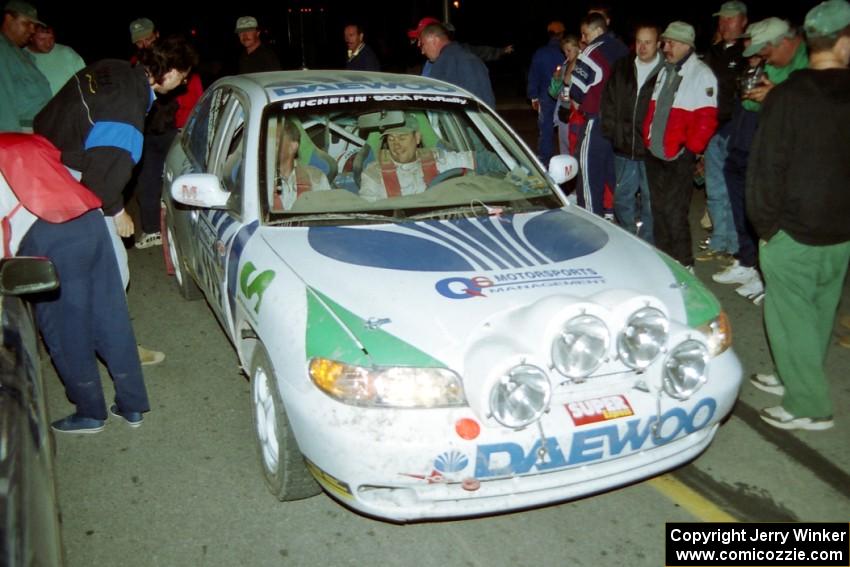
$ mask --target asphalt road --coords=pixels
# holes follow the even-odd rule
[[[142,566],[264,566],[279,565],[490,566],[628,565],[657,567],[664,564],[664,523],[724,519],[743,521],[849,521],[850,512],[850,418],[839,410],[850,407],[850,351],[834,345],[826,359],[837,409],[836,427],[826,432],[787,433],[773,429],[759,421],[756,410],[777,400],[745,383],[737,406],[709,449],[690,464],[664,477],[571,502],[492,517],[398,525],[359,516],[324,494],[296,503],[280,503],[266,491],[253,444],[248,382],[238,369],[236,355],[204,301],[185,302],[164,272],[160,249],[129,250],[132,279],[129,301],[139,342],[167,353],[164,363],[144,369],[153,407],[139,430],[111,420],[103,433],[89,436],[63,436],[56,438],[58,487],[67,566],[72,567],[103,565]],[[697,273],[719,297],[733,322],[734,346],[747,372],[770,371],[770,359],[762,327],[762,310],[709,278],[716,265],[698,264]],[[52,419],[73,411],[48,361],[44,362]],[[702,212],[702,193],[696,194],[693,220]],[[843,309],[850,312],[850,286],[845,286]],[[112,393],[106,378],[107,400]]]

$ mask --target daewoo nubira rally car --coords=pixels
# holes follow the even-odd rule
[[[732,349],[729,323],[717,300],[681,265],[619,228],[568,203],[558,185],[576,172],[570,156],[555,157],[548,173],[500,117],[469,93],[443,82],[405,75],[317,71],[256,74],[220,79],[204,95],[169,153],[165,174],[164,250],[182,295],[206,298],[230,339],[250,380],[256,442],[266,482],[281,501],[313,496],[321,489],[357,511],[395,521],[485,514],[566,500],[652,476],[687,462],[706,448],[736,400],[742,369]]]

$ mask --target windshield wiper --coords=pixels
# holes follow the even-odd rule
[[[469,205],[451,207],[436,209],[413,215],[408,216],[406,220],[414,220],[414,221],[445,217],[460,216],[467,217],[472,216],[476,217],[481,216],[499,216],[505,214],[512,214],[532,212],[546,210],[550,207],[534,205],[517,206],[506,204],[486,204],[482,202],[476,202]]]
[[[298,224],[317,221],[362,221],[386,223],[395,223],[401,221],[393,215],[373,213],[295,213],[283,219],[273,220],[268,223],[270,225],[281,225]]]

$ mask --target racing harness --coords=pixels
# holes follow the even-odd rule
[[[294,168],[296,181],[296,200],[305,192],[311,190],[312,184],[308,175],[305,169],[296,164]],[[279,182],[275,187],[273,194],[273,210],[285,210],[282,199],[282,195],[284,180],[279,176]]]
[[[388,149],[381,149],[379,156],[379,161],[384,186],[388,197],[394,197],[401,196],[401,189],[395,162],[390,158],[390,153]],[[421,148],[417,150],[417,155],[423,174],[426,187],[439,173],[436,162],[435,153],[429,149]]]

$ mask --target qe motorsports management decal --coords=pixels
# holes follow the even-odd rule
[[[493,274],[491,278],[486,276],[460,277],[450,277],[439,280],[435,285],[436,291],[441,295],[450,299],[467,299],[475,297],[483,297],[503,292],[544,287],[606,283],[604,278],[594,270],[589,268],[572,268],[570,269],[555,269]]]

